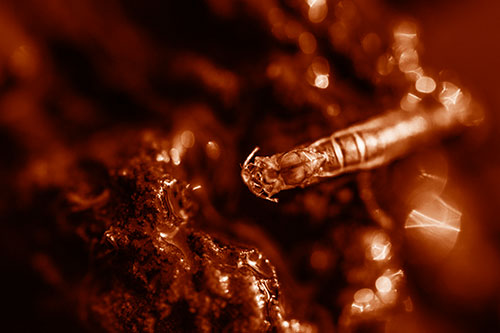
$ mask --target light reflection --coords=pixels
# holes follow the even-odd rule
[[[343,21],[339,21],[332,24],[329,29],[329,33],[332,44],[336,47],[340,49],[347,49],[348,47],[348,40],[349,32],[348,28],[344,22]]]
[[[240,87],[238,76],[232,72],[215,64],[214,62],[207,58],[190,54],[184,54],[173,61],[172,65],[172,71],[178,75],[184,77],[190,77],[198,81],[200,81],[212,91],[218,95],[224,103],[230,104],[233,103],[238,94]]]
[[[209,141],[206,145],[205,150],[208,157],[214,160],[218,159],[220,155],[220,149],[218,144],[214,141]]]
[[[388,236],[384,232],[379,232],[374,235],[371,241],[370,248],[370,259],[377,261],[382,261],[386,260],[390,258],[391,243]]]
[[[409,120],[401,122],[385,131],[382,132],[379,136],[381,142],[389,142],[387,143],[395,142],[400,139],[420,133],[424,132],[428,124],[426,119],[421,116],[415,116]]]
[[[418,79],[424,76],[424,72],[422,68],[423,67],[417,66],[417,68],[405,72],[405,76],[406,76],[408,80],[416,82]]]
[[[391,279],[386,276],[381,276],[376,280],[375,284],[378,291],[382,293],[388,293],[392,288],[392,283]]]
[[[428,201],[429,192],[439,196],[443,191],[448,182],[448,161],[441,151],[435,150],[437,151],[427,152],[418,155],[414,155],[413,160],[411,164],[414,169],[408,177],[409,181],[405,185],[401,187],[401,191],[407,198],[406,202],[410,204],[410,210],[415,208],[423,202]]]
[[[329,83],[328,74],[324,75],[325,74],[321,74],[316,76],[314,84],[315,86],[321,89],[326,89],[329,85]]]
[[[307,5],[308,3],[309,7],[317,6],[325,4],[327,2],[324,0],[307,0]]]
[[[182,145],[186,148],[190,148],[194,145],[195,139],[194,135],[192,131],[186,130],[181,135],[181,141]]]
[[[355,19],[357,15],[357,11],[358,11],[356,6],[353,1],[348,0],[344,0],[338,2],[335,8],[335,15],[339,20],[346,21],[351,21]]]
[[[293,319],[289,322],[291,322],[291,327],[294,333],[295,332],[299,332],[303,331],[306,327],[302,327],[299,321]]]
[[[270,9],[268,13],[268,19],[270,23],[274,25],[277,24],[282,24],[285,19],[285,17],[281,9],[275,7],[271,9]]]
[[[162,151],[161,153],[157,154],[156,159],[159,162],[163,162],[168,163],[170,160],[170,158],[167,152],[168,151]]]
[[[168,151],[164,150],[156,156],[156,161],[161,162],[169,163],[170,161],[176,166],[180,165],[184,156],[190,148],[194,147],[195,141],[195,137],[194,133],[190,130],[185,130],[175,135],[172,141],[171,147]]]
[[[417,70],[419,67],[419,58],[418,54],[415,50],[411,49],[407,50],[402,53],[399,59],[399,69],[404,73],[406,73]]]
[[[326,0],[307,0],[307,2],[309,6],[308,17],[311,22],[315,23],[319,23],[323,21],[326,17],[328,10],[327,3],[326,5]]]
[[[374,54],[378,52],[380,48],[381,44],[381,40],[377,34],[372,32],[373,33],[369,33],[362,39],[361,43],[364,51],[369,54]]]
[[[221,274],[219,277],[219,281],[221,288],[222,289],[224,294],[229,294],[229,278],[227,275]]]
[[[413,302],[412,302],[410,297],[408,297],[404,302],[403,300],[403,304],[406,312],[412,312],[413,310]]]
[[[285,26],[285,30],[286,36],[290,39],[294,39],[298,38],[300,34],[303,30],[302,26],[296,21],[291,20],[287,22]]]
[[[386,305],[390,305],[395,303],[399,296],[398,285],[400,285],[404,275],[403,271],[400,269],[396,271],[392,269],[387,269],[384,274],[378,277],[375,283],[375,286],[377,290],[377,295],[380,301]]]
[[[310,68],[314,74],[328,74],[330,70],[330,67],[328,62],[325,58],[321,57],[315,57],[310,67]]]
[[[442,221],[431,217],[422,213],[417,210],[412,210],[409,216],[410,223],[405,226],[406,229],[415,228],[432,228],[445,229],[460,232],[460,228],[455,227],[446,223],[446,221]]]
[[[462,213],[458,209],[454,208],[446,202],[439,196],[434,193],[424,193],[414,205],[414,209],[412,209],[407,218],[405,225],[406,232],[412,232],[410,235],[421,241],[427,241],[424,245],[431,246],[433,250],[433,255],[441,254],[445,254],[453,248],[456,242],[460,230]]]
[[[392,245],[390,241],[389,237],[385,232],[381,231],[373,231],[366,233],[363,237],[363,241],[365,245],[366,249],[366,258],[370,260],[377,261],[383,261],[387,260],[391,258],[391,249]]]
[[[359,290],[354,294],[354,301],[358,303],[367,303],[374,299],[374,294],[372,290],[368,288],[364,288]]]
[[[380,56],[377,60],[376,69],[378,74],[385,76],[391,73],[393,69],[395,64],[395,60],[393,56],[389,54],[385,54]]]
[[[307,80],[311,85],[321,89],[326,89],[329,85],[329,73],[330,67],[328,62],[325,58],[321,57],[315,57],[311,64],[308,68],[307,75]]]
[[[401,109],[407,111],[411,111],[415,110],[421,100],[422,99],[418,96],[412,93],[407,93],[402,99],[400,103],[400,105]]]
[[[326,111],[327,115],[331,117],[334,117],[339,115],[340,113],[340,107],[336,104],[331,104],[327,106]]]
[[[180,154],[178,149],[174,148],[171,148],[170,150],[170,154],[172,161],[174,164],[175,165],[179,165],[181,162]]]
[[[311,267],[319,271],[324,271],[328,269],[330,265],[330,256],[327,250],[319,249],[312,251],[310,258],[310,263]]]
[[[425,94],[431,93],[435,90],[436,86],[436,84],[434,80],[430,77],[424,76],[418,78],[415,84],[415,86],[416,90],[422,93],[427,93]]]
[[[32,77],[36,74],[38,65],[38,60],[35,54],[35,50],[27,45],[21,45],[14,50],[10,58],[9,65],[12,71],[18,76],[22,78],[28,78]]]
[[[266,72],[267,76],[271,79],[274,79],[278,77],[282,74],[282,68],[280,64],[276,63],[272,63],[267,67]]]
[[[154,231],[153,244],[156,248],[158,250],[162,252],[166,251],[167,248],[173,245],[180,249],[180,245],[176,239],[176,236],[179,231],[179,228],[173,225],[165,223],[158,226]]]
[[[376,309],[380,303],[377,297],[374,293],[372,289],[364,288],[357,291],[354,295],[354,300],[351,306],[351,311],[354,313],[362,313],[367,311],[371,311]]]
[[[460,88],[453,84],[449,82],[442,82],[442,89],[439,94],[439,100],[447,109],[465,106],[460,102],[464,102],[464,96]]]
[[[298,40],[299,46],[303,53],[307,54],[311,54],[315,52],[317,45],[316,38],[315,40],[315,36],[308,32],[304,32],[302,33],[301,33]]]
[[[264,307],[271,297],[271,293],[267,287],[267,286],[263,279],[257,279],[254,277],[252,277],[252,283],[251,288],[255,295],[254,299],[257,305],[260,309],[264,308]]]
[[[413,22],[405,21],[396,26],[393,33],[395,42],[399,45],[405,48],[412,48],[416,46],[418,42],[417,27]]]

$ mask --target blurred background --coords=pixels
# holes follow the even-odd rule
[[[193,222],[198,229],[226,235],[231,241],[248,243],[264,252],[276,268],[282,291],[291,304],[292,313],[317,331],[464,332],[500,330],[500,226],[496,209],[500,203],[500,166],[499,109],[500,47],[496,36],[500,30],[500,3],[489,1],[270,0],[100,1],[25,0],[0,3],[0,148],[2,152],[0,187],[2,284],[6,331],[92,331],[101,329],[98,324],[85,322],[82,309],[88,306],[76,290],[87,280],[94,252],[78,230],[61,223],[67,208],[61,198],[78,182],[91,185],[121,163],[121,152],[152,132],[171,143],[168,152],[157,159],[171,164],[176,178],[203,186],[198,202],[203,219]],[[439,84],[450,82],[472,96],[484,119],[481,123],[395,163],[372,172],[346,176],[308,188],[281,193],[279,205],[252,196],[239,177],[240,165],[256,145],[264,156],[284,151],[393,108],[411,108],[408,96],[418,94],[396,56],[397,34],[418,34],[418,58],[425,73]],[[92,170],[92,177],[81,180],[78,169]]]

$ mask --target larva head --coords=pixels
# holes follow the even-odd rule
[[[241,176],[244,182],[254,195],[275,202],[279,201],[275,198],[271,197],[282,189],[283,184],[279,176],[279,167],[273,157],[254,157],[259,148],[257,146],[252,153],[248,157],[242,166]]]

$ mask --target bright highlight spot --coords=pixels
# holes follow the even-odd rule
[[[390,279],[388,277],[384,276],[380,276],[376,281],[375,285],[376,285],[377,290],[382,293],[386,293],[390,291],[392,288],[392,283]]]
[[[195,139],[193,132],[187,130],[183,132],[181,136],[181,141],[182,145],[186,148],[190,148],[194,145]]]
[[[329,86],[329,82],[328,75],[322,74],[318,75],[317,75],[315,79],[315,86],[321,89],[325,89]]]
[[[445,255],[454,247],[461,229],[461,219],[462,213],[458,210],[452,207],[439,196],[431,192],[420,195],[419,201],[414,204],[413,209],[409,214],[406,221],[405,226],[408,236],[417,241],[419,250],[427,250],[430,255],[435,258]]]
[[[218,144],[214,141],[208,141],[208,143],[206,145],[205,150],[208,157],[214,160],[218,159],[220,155],[220,149]]]
[[[409,111],[413,111],[421,100],[421,98],[414,94],[410,93],[407,93],[402,99],[400,103],[400,106],[402,110]]]
[[[354,295],[354,301],[351,306],[351,311],[355,313],[362,313],[368,310],[373,310],[377,307],[380,302],[376,297],[372,289],[364,288],[357,291]]]
[[[411,49],[407,50],[402,53],[399,59],[399,69],[404,73],[408,73],[417,70],[419,67],[419,58],[418,54],[415,50]]]
[[[393,56],[388,54],[385,54],[378,57],[376,67],[378,73],[381,75],[385,76],[391,73],[393,69],[395,64],[395,60]]]
[[[325,4],[327,2],[324,0],[307,0],[307,5],[308,3],[309,7],[317,6]]]
[[[370,247],[370,251],[371,259],[375,261],[382,261],[388,259],[390,255],[391,244],[387,236],[383,233],[377,233],[373,238]]]
[[[431,77],[423,76],[418,79],[417,80],[415,84],[416,90],[422,93],[427,93],[425,94],[432,93],[436,88],[436,83]]]
[[[408,21],[404,21],[397,26],[394,30],[394,39],[397,44],[402,45],[406,48],[413,47],[417,44],[418,40],[417,31],[417,26],[413,23]]]
[[[168,163],[170,161],[170,157],[169,157],[167,152],[166,151],[162,151],[162,153],[161,153],[156,156],[156,160],[159,162],[163,162]]]
[[[358,303],[367,303],[373,300],[374,296],[374,294],[372,290],[368,288],[364,288],[359,290],[354,294],[354,301]]]
[[[443,82],[441,91],[439,94],[439,100],[443,105],[446,109],[455,108],[459,108],[466,107],[468,103],[467,102],[463,93],[460,88],[453,84],[449,82]]]
[[[170,148],[170,153],[171,159],[174,164],[175,165],[179,165],[181,163],[180,154],[178,150],[179,149],[173,148],[171,150]]]
[[[307,74],[308,80],[310,84],[318,88],[322,89],[326,89],[329,85],[329,75],[330,67],[328,62],[325,58],[321,57],[315,57],[312,62],[308,69]]]
[[[440,202],[442,203],[445,210],[440,212],[436,211],[432,214],[427,215],[415,209],[411,211],[409,215],[409,219],[405,227],[406,229],[417,228],[430,228],[443,229],[452,231],[456,232],[460,232],[460,228],[456,225],[460,224],[461,213],[458,211],[448,206],[441,200]]]
[[[309,7],[308,16],[309,20],[314,23],[319,23],[323,21],[326,17],[328,10],[328,8],[325,0],[308,0],[307,2],[310,8]]]

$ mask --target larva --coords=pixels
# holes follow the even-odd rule
[[[306,146],[300,146],[289,151],[268,156],[255,156],[258,147],[249,155],[242,167],[241,176],[250,191],[259,197],[272,201],[278,202],[273,196],[283,190],[299,187],[305,187],[325,179],[349,172],[374,168],[385,164],[413,150],[421,145],[453,131],[463,126],[464,120],[469,112],[467,106],[462,104],[451,107],[445,105],[428,110],[422,108],[412,112],[408,112],[400,110],[388,112],[359,124],[334,133],[330,136],[322,138]]]

